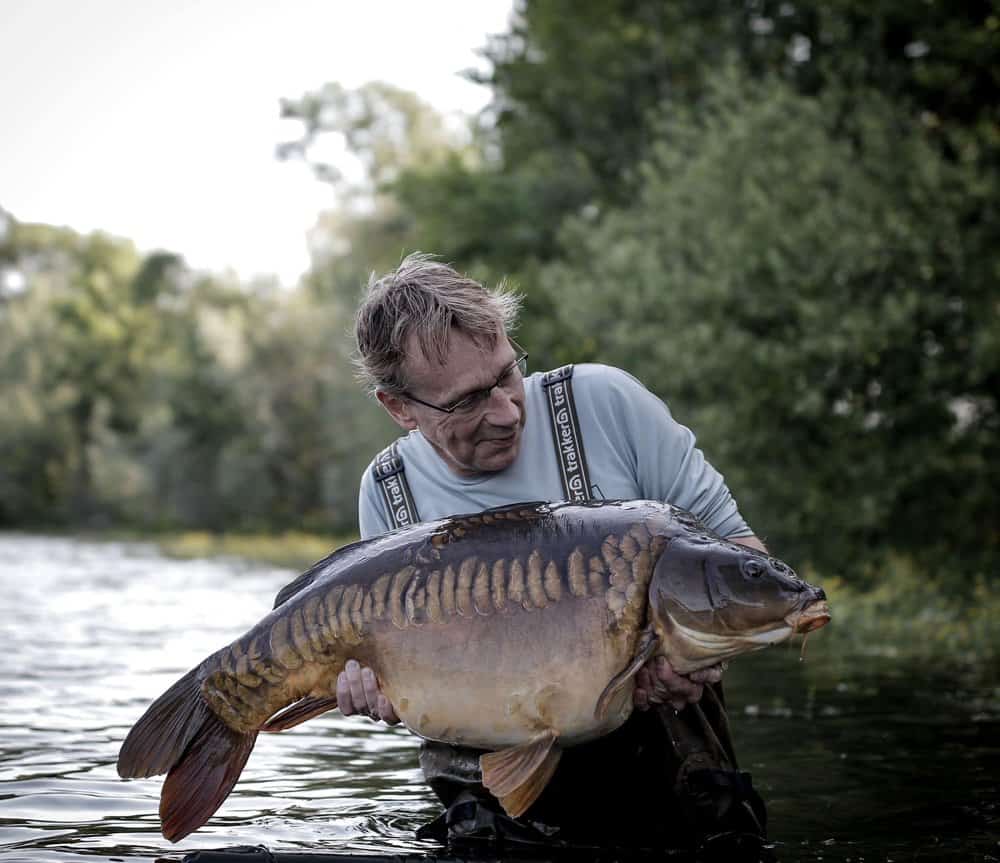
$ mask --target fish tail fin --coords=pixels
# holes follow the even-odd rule
[[[143,778],[168,772],[180,759],[200,728],[212,714],[201,696],[195,669],[174,683],[166,692],[153,702],[129,732],[120,750],[117,765],[119,775],[123,778]]]
[[[212,715],[202,724],[178,763],[170,771],[163,785],[159,810],[163,836],[172,842],[178,841],[202,825],[212,816],[229,794],[239,777],[253,748],[258,732],[236,732],[216,716]]]
[[[160,812],[164,837],[176,842],[207,821],[228,795],[239,776],[253,747],[258,732],[242,733],[229,728],[209,707],[202,697],[196,668],[180,679],[153,703],[130,731],[120,750],[117,767],[122,778],[136,778],[168,773],[161,796]]]

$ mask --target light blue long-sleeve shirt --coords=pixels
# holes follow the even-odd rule
[[[751,535],[721,474],[710,465],[696,445],[693,432],[673,419],[667,406],[631,375],[614,367],[595,364],[574,365],[572,384],[582,441],[594,497],[610,499],[648,499],[668,502],[694,513],[709,527],[726,538]],[[524,501],[553,501],[565,498],[553,441],[548,406],[540,372],[525,378],[526,419],[519,455],[513,464],[501,472],[469,477],[455,475],[418,430],[398,440],[398,450],[420,519],[427,520]],[[362,479],[359,497],[359,520],[362,538],[369,538],[393,528],[369,466]]]

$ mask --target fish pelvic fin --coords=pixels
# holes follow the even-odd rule
[[[303,698],[277,713],[265,722],[260,730],[269,733],[280,732],[291,728],[337,707],[337,699],[335,695],[322,698],[308,697]]]
[[[611,680],[599,697],[595,709],[595,718],[599,721],[606,719],[612,702],[624,689],[647,661],[655,655],[660,642],[651,627],[643,631],[638,644],[636,654],[628,666]]]
[[[215,812],[230,793],[241,773],[252,750],[257,736],[257,731],[242,733],[229,728],[221,719],[212,714],[200,727],[180,760],[169,772],[162,790],[159,810],[162,832],[165,838],[172,842],[178,841],[204,824]]]
[[[562,750],[556,743],[558,735],[556,731],[548,729],[522,744],[482,755],[480,759],[484,785],[499,801],[508,815],[514,818],[520,817],[538,798],[552,777],[562,754]]]

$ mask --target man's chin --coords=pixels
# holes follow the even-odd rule
[[[511,439],[506,441],[488,442],[481,449],[486,449],[487,452],[477,453],[477,469],[483,472],[494,473],[502,471],[510,467],[516,459],[520,449],[520,436],[516,435]]]

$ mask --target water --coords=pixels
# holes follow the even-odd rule
[[[6,535],[0,537],[0,645],[0,860],[119,861],[177,860],[193,849],[262,844],[281,851],[391,852],[435,850],[413,838],[413,830],[438,810],[416,767],[417,742],[408,732],[331,714],[284,734],[262,736],[234,793],[207,825],[174,847],[160,836],[157,810],[161,779],[121,781],[114,766],[120,741],[144,708],[178,676],[268,612],[273,596],[295,573],[228,560],[176,561],[161,557],[152,546]],[[738,753],[767,803],[776,854],[781,861],[1000,861],[1000,691],[995,674],[957,676],[942,669],[914,669],[883,655],[844,655],[821,632],[810,638],[806,663],[798,662],[798,648],[779,648],[736,661],[727,675],[727,690]]]

